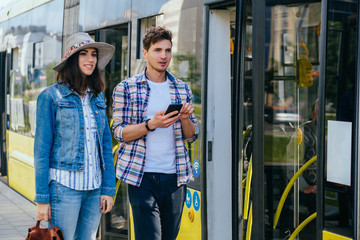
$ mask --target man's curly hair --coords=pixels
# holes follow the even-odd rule
[[[144,36],[143,41],[143,48],[147,51],[148,51],[151,45],[161,40],[169,40],[171,43],[172,45],[172,35],[171,31],[166,29],[166,28],[159,26],[155,27],[153,27],[149,28]]]

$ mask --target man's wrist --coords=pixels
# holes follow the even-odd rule
[[[145,122],[145,126],[147,130],[152,132],[153,131],[157,128],[151,129],[149,126],[149,121],[152,119],[147,119]]]

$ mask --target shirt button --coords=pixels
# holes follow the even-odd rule
[[[102,131],[103,130],[99,130],[100,134]]]
[[[95,114],[98,114],[98,111],[95,111]]]
[[[87,130],[89,129],[88,127]]]
[[[89,142],[89,138],[87,141]]]
[[[89,165],[92,166],[92,164]]]

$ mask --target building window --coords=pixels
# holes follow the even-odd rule
[[[136,58],[139,59],[144,59],[142,52],[143,47],[143,43],[142,40],[144,35],[145,35],[146,30],[150,28],[151,27],[159,26],[163,25],[163,14],[158,15],[140,19],[138,19],[138,27],[137,46],[137,53]]]

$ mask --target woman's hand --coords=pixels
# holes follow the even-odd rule
[[[42,220],[48,222],[49,219],[51,219],[51,210],[50,203],[37,203],[37,207],[36,211],[37,215],[37,220],[41,221]]]
[[[101,194],[100,203],[100,208],[101,212],[105,214],[106,213],[110,212],[113,206],[113,198],[112,196],[102,195]]]

